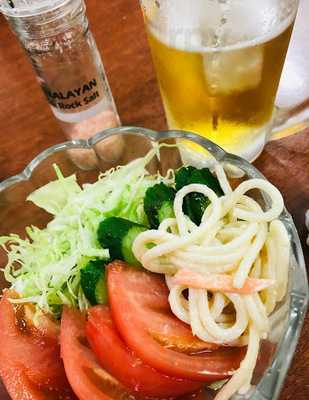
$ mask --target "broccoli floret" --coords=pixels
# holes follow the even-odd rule
[[[87,263],[85,267],[80,270],[81,277],[80,284],[81,282],[81,287],[86,297],[91,304],[92,305],[103,304],[107,304],[107,291],[105,271],[105,267],[108,261],[98,260],[92,260]]]
[[[149,223],[152,228],[157,229],[161,222],[165,219],[174,217],[173,203],[175,196],[175,189],[164,184],[165,183],[161,183],[147,189],[144,199],[144,210],[147,216]]]
[[[216,177],[214,177],[208,168],[198,169],[189,165],[188,167],[183,167],[178,170],[175,175],[176,189],[177,191],[181,189],[185,186],[191,184],[202,184],[206,185],[214,191],[218,196],[222,196],[224,194],[218,181]],[[200,224],[203,215],[210,202],[208,198],[202,194],[198,193],[190,193],[184,198],[183,209],[184,213],[189,216],[192,221],[198,225]]]
[[[101,246],[109,250],[111,261],[116,259],[125,261],[129,264],[135,266],[139,266],[140,264],[135,257],[132,251],[133,242],[140,233],[146,231],[147,227],[119,217],[110,217],[101,222],[98,229],[98,239]]]

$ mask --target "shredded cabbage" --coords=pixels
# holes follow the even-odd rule
[[[97,182],[90,184],[85,184],[82,188],[78,185],[75,174],[65,178],[57,166],[55,168],[58,179],[33,192],[27,199],[54,216],[53,220],[43,229],[32,226],[26,228],[27,238],[23,239],[14,234],[0,238],[0,245],[7,251],[8,262],[4,270],[5,278],[19,294],[20,298],[13,301],[22,303],[29,302],[34,302],[41,311],[52,313],[56,317],[60,316],[62,305],[66,304],[81,309],[86,309],[89,305],[80,286],[80,270],[90,259],[97,258],[104,260],[109,258],[109,251],[101,248],[97,239],[97,229],[100,222],[104,219],[111,216],[120,216],[135,222],[147,225],[147,221],[143,206],[143,199],[147,188],[157,183],[164,182],[168,184],[175,180],[172,171],[165,178],[158,174],[150,176],[145,167],[158,151],[157,146],[145,157],[134,161],[125,166],[118,167],[99,175]]]

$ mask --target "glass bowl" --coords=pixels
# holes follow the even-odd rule
[[[44,227],[51,217],[44,211],[39,209],[26,199],[31,192],[56,178],[53,164],[57,164],[65,176],[75,173],[80,184],[96,181],[99,171],[104,171],[118,165],[123,165],[134,159],[144,156],[152,147],[154,143],[163,141],[172,142],[176,140],[187,141],[181,152],[175,147],[161,147],[160,154],[147,167],[154,172],[158,170],[163,174],[170,168],[178,168],[185,163],[211,166],[215,162],[221,162],[238,178],[265,178],[256,168],[243,159],[228,153],[208,140],[189,132],[175,131],[156,132],[151,130],[133,127],[123,127],[106,130],[87,141],[72,141],[50,147],[33,159],[23,172],[0,183],[0,236],[15,233],[25,237],[25,227],[32,225]],[[295,350],[303,322],[308,302],[309,293],[305,265],[298,234],[290,214],[285,209],[280,218],[285,225],[290,237],[291,251],[289,282],[289,289],[285,299],[277,307],[271,317],[271,333],[267,341],[262,342],[259,359],[254,375],[252,390],[245,395],[235,395],[234,399],[276,400],[278,396]],[[0,267],[3,268],[6,263],[6,253],[0,249]],[[1,400],[10,399],[3,386],[0,392]],[[261,196],[258,200],[267,207],[269,198]],[[0,280],[1,290],[7,286],[2,276]],[[198,147],[203,150],[197,153],[194,148]]]

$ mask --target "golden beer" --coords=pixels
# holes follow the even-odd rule
[[[188,25],[182,30],[180,21],[177,29],[169,27],[159,30],[154,17],[151,22],[148,18],[147,31],[169,128],[192,131],[210,139],[229,151],[243,155],[252,160],[262,149],[271,122],[276,94],[292,30],[294,17],[277,24],[265,35],[261,21],[254,14],[251,6],[234,11],[246,19],[246,12],[251,12],[247,26],[250,32],[241,33],[241,23],[235,27],[237,34],[233,35],[233,26],[228,26],[219,42],[212,28],[208,29],[207,22],[195,24],[193,29],[188,29]],[[259,6],[263,8],[264,2],[273,5],[274,0],[260,0]],[[178,10],[178,18],[181,13],[181,6]],[[211,26],[212,22],[209,17],[208,22]],[[194,8],[194,0],[190,8]],[[181,5],[181,0],[176,6]]]

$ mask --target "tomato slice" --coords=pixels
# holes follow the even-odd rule
[[[216,344],[205,342],[194,336],[193,335],[190,327],[172,314],[168,299],[168,289],[162,278],[157,279],[152,281],[152,292],[142,295],[144,304],[148,307],[143,310],[144,317],[149,320],[148,326],[150,335],[158,342],[166,347],[173,349],[179,352],[189,353],[216,349],[220,346]],[[159,296],[155,294],[161,294]]]
[[[4,383],[0,378],[0,399],[3,400],[10,400],[11,398],[8,393],[7,389],[5,387]]]
[[[0,303],[0,375],[12,399],[16,400],[33,399],[37,400],[76,399],[67,381],[62,361],[60,357],[60,347],[58,342],[58,338],[56,324],[51,322],[45,324],[42,330],[34,326],[25,316],[25,306],[14,306],[8,299],[16,296],[13,292],[7,291],[4,294]]]
[[[89,345],[85,334],[86,318],[78,311],[65,307],[62,313],[60,343],[61,341],[61,352],[67,376],[72,388],[79,400],[134,400],[138,398],[130,393],[113,377],[106,372],[99,364]]]
[[[49,399],[40,388],[32,383],[26,375],[22,368],[16,368],[16,365],[7,362],[6,366],[0,369],[1,377],[8,393],[9,393],[12,399],[17,400],[45,400]]]
[[[148,396],[163,397],[178,396],[184,394],[191,393],[202,387],[203,383],[196,382],[177,378],[161,374],[138,358],[134,354],[125,344],[118,334],[107,306],[97,306],[89,310],[88,318],[88,322],[86,326],[86,332],[87,338],[94,352],[105,369],[131,390],[141,393]]]
[[[162,345],[156,341],[151,332],[159,327],[162,333],[174,334],[180,338],[184,328],[178,329],[177,318],[167,311],[167,290],[160,276],[132,268],[121,262],[114,262],[108,266],[108,293],[113,319],[120,334],[129,347],[146,363],[159,371],[171,376],[201,381],[210,382],[230,377],[239,366],[245,352],[240,348],[224,348],[193,355],[184,354]]]
[[[143,279],[139,279],[134,283],[137,285],[135,294],[136,300],[144,305],[139,310],[141,320],[147,320],[148,331],[155,340],[166,347],[173,349],[180,352],[189,353],[212,349],[216,349],[220,346],[211,343],[205,342],[193,335],[190,326],[175,317],[171,311],[168,299],[169,291],[163,279],[158,275],[147,274],[139,275],[140,270],[137,276],[141,278],[143,275]],[[145,285],[149,279],[149,290],[145,291]],[[120,266],[125,264],[119,263]]]

